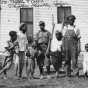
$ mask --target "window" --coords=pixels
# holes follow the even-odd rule
[[[27,25],[27,36],[28,36],[32,35],[33,37],[33,8],[21,8],[20,11],[20,23],[26,23]]]
[[[71,15],[71,6],[66,6],[68,7],[57,7],[57,19],[58,23],[61,23],[65,20],[67,16]]]

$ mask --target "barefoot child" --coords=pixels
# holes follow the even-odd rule
[[[17,35],[15,31],[11,31],[9,32],[10,40],[8,42],[8,46],[4,48],[7,50],[4,52],[7,52],[7,56],[6,54],[3,65],[1,71],[0,69],[0,74],[4,73],[4,77],[6,80],[7,74],[7,69],[8,71],[11,67],[13,62],[13,56],[15,52],[15,47],[19,44],[15,41],[17,40]]]
[[[85,77],[88,77],[88,42],[85,46],[86,53],[85,51],[83,54],[83,74],[84,72]]]
[[[62,63],[62,33],[57,30],[55,33],[55,40],[53,41],[56,41],[56,46],[54,45],[53,47],[55,46],[55,48],[52,48],[51,49],[51,57],[52,63],[56,72],[56,77],[59,77],[59,73]]]
[[[33,46],[33,40],[31,36],[29,36],[28,41],[27,49],[26,54],[27,58],[26,67],[26,71],[28,79],[32,79],[34,74],[35,64],[35,52],[36,52]]]

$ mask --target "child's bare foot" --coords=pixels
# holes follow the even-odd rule
[[[6,80],[7,78],[7,76],[5,76],[2,78]]]

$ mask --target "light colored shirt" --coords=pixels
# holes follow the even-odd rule
[[[88,72],[88,52],[83,52],[83,73],[84,73]]]
[[[27,43],[28,43],[26,34],[24,34],[20,32],[20,34],[18,36],[19,50],[20,51],[26,51],[26,47]]]
[[[79,28],[76,27],[78,26],[73,25],[75,26],[66,25],[68,26],[64,26],[63,33],[62,31],[63,35],[64,36],[67,30],[74,30],[74,31],[78,38],[80,38],[81,37]]]
[[[51,45],[51,51],[53,52],[57,51],[61,51],[62,41],[63,40],[59,41],[55,39],[53,39]]]

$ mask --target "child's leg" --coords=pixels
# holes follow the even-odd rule
[[[26,75],[28,78],[28,58],[27,56],[26,63]]]
[[[17,76],[19,63],[19,56],[17,55],[15,55],[15,75]]]
[[[87,72],[86,69],[87,71],[86,61],[85,59],[83,62],[83,72],[85,77],[87,76]]]
[[[32,60],[31,65],[31,76],[33,79],[35,67],[35,62],[36,61]]]
[[[11,62],[8,62],[2,69],[1,71],[0,69],[0,74],[1,74],[7,70],[11,67]]]
[[[24,51],[20,51],[19,54],[19,78],[23,77],[22,76],[22,73],[24,65],[25,54]]]
[[[8,78],[7,77],[7,70],[5,70],[4,73],[4,79]]]
[[[31,71],[31,59],[28,59],[27,71],[27,77],[29,78]]]
[[[18,63],[16,66],[16,71],[15,69],[16,72],[15,74],[17,77],[18,73],[17,75],[18,71]]]

